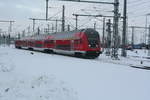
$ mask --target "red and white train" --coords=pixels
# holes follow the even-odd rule
[[[101,52],[100,40],[99,33],[93,29],[89,28],[85,29],[77,30],[73,31],[63,32],[48,34],[38,35],[27,37],[22,38],[15,41],[15,47],[18,48],[22,48],[34,50],[38,50],[48,52],[54,53],[52,52],[59,53],[69,55],[71,55],[78,56],[95,58],[98,57]]]

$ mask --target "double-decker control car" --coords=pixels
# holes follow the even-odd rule
[[[40,50],[40,51],[60,53],[62,54],[78,56],[87,57],[95,58],[98,57],[101,52],[100,40],[99,33],[93,29],[89,28],[85,29],[77,30],[65,32],[61,32],[49,34],[37,35],[22,38],[15,41],[15,47],[18,48],[22,48],[36,50]]]

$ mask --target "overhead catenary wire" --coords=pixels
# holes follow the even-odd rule
[[[131,4],[138,2],[144,1],[146,0],[144,0],[132,0],[134,1],[129,1],[126,3]]]
[[[132,3],[128,4],[128,7],[137,7],[138,5],[142,6],[141,5],[150,3],[150,1],[146,1],[142,2],[137,2],[130,4]]]

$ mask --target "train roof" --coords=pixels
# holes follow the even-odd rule
[[[19,39],[22,40],[34,40],[34,39],[38,40],[51,39],[55,39],[53,40],[58,39],[69,38],[73,38],[76,33],[84,32],[88,30],[95,31],[94,29],[90,28],[85,28],[87,29],[82,29],[70,31],[58,32],[56,32],[48,34],[44,34],[29,36]]]

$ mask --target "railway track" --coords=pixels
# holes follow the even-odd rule
[[[134,68],[148,70],[150,70],[150,66],[149,66],[142,64],[135,64],[124,62],[122,61],[126,59],[131,60],[134,62],[136,61],[137,62],[141,62],[141,60],[141,59],[136,59],[129,57],[122,60],[123,59],[119,60],[114,60],[110,58],[102,58],[100,57],[96,59],[90,59],[88,60],[92,60],[105,63],[114,64],[118,65],[127,66]],[[55,53],[57,55],[61,55],[71,57],[76,57],[74,56],[66,55]],[[143,59],[142,60],[143,61],[149,63],[150,63],[150,60],[145,59],[147,60]],[[50,53],[38,51],[34,51],[36,52],[40,52],[43,53],[50,54]],[[87,59],[89,58],[77,57],[76,58],[83,59]],[[24,50],[23,48],[22,50]]]
[[[149,63],[150,61],[146,60],[142,60],[142,61],[139,59],[127,58],[127,59],[132,61],[135,62],[135,61],[138,62],[140,61],[141,64],[134,64],[127,62],[123,62],[123,60],[112,60],[111,58],[109,59],[108,59],[104,58],[106,59],[100,58],[94,60],[96,61],[100,61],[101,62],[114,64],[118,65],[127,66],[134,68],[148,70],[150,70],[150,66],[146,65],[143,64],[143,61]],[[125,59],[124,58],[124,60],[125,60]]]

